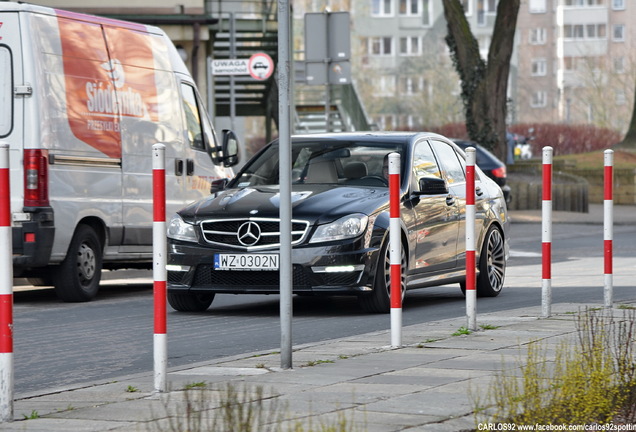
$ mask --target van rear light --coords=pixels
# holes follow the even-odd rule
[[[24,207],[45,207],[49,206],[48,184],[48,150],[35,149],[26,149],[24,152]]]

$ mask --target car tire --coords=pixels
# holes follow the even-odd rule
[[[176,310],[182,312],[202,312],[208,309],[213,301],[216,294],[201,294],[179,293],[168,292],[167,299],[171,307]]]
[[[389,241],[387,239],[380,251],[376,270],[376,274],[372,293],[363,295],[359,298],[359,302],[363,310],[370,313],[390,313],[390,256]],[[403,244],[401,244],[401,273],[402,299],[404,299],[405,291],[405,284],[406,266],[407,266],[405,249]]]
[[[477,295],[480,297],[494,297],[500,294],[504,284],[506,264],[505,253],[505,242],[501,232],[497,227],[493,226],[489,228],[483,243],[479,264],[479,275],[476,282]]]
[[[79,225],[71,241],[66,258],[53,272],[53,282],[58,298],[66,302],[83,302],[92,300],[97,294],[101,277],[103,254],[101,241],[94,229],[87,225]]]

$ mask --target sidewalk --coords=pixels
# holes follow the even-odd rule
[[[0,431],[66,432],[71,431],[174,431],[168,426],[167,413],[184,416],[184,387],[204,383],[210,399],[214,400],[228,382],[240,393],[246,388],[252,391],[261,386],[265,395],[273,395],[286,419],[305,425],[305,431],[316,431],[321,424],[333,425],[339,417],[356,424],[356,431],[385,432],[408,430],[434,432],[473,430],[476,426],[473,414],[475,394],[486,395],[495,373],[505,364],[513,368],[526,353],[524,345],[531,341],[540,340],[548,347],[555,347],[559,341],[575,332],[574,313],[580,308],[580,304],[557,304],[552,307],[553,317],[540,319],[540,307],[479,315],[478,324],[494,329],[478,331],[468,335],[452,336],[459,328],[466,325],[465,317],[410,326],[403,328],[403,347],[395,349],[390,348],[390,330],[295,347],[292,370],[281,370],[279,353],[255,353],[169,370],[168,380],[171,391],[153,396],[153,372],[124,377],[115,381],[62,390],[15,401],[15,422],[0,424]]]
[[[551,318],[540,318],[541,306],[478,315],[478,324],[492,329],[478,331],[468,335],[452,336],[459,328],[466,325],[466,318],[462,317],[403,327],[402,348],[390,348],[390,330],[293,347],[293,369],[281,370],[280,354],[270,352],[257,352],[168,370],[169,393],[153,394],[153,371],[102,383],[90,383],[72,388],[52,390],[47,394],[33,394],[14,402],[14,422],[0,423],[0,431],[60,432],[79,431],[186,431],[172,426],[178,417],[185,423],[185,398],[193,393],[184,391],[185,387],[205,384],[205,389],[198,393],[214,401],[229,382],[241,394],[244,388],[250,393],[261,387],[267,397],[265,407],[277,403],[290,427],[298,421],[305,426],[304,432],[320,430],[320,425],[334,425],[340,417],[356,425],[351,431],[382,432],[407,431],[455,432],[475,429],[475,395],[486,395],[497,371],[516,366],[526,353],[525,344],[540,339],[550,349],[575,332],[574,314],[582,305],[560,303],[553,305]],[[589,214],[554,212],[554,222],[602,223],[603,205],[591,205]],[[636,218],[636,206],[616,206],[614,214],[616,224],[632,224]],[[510,212],[513,223],[540,223],[541,211],[521,212]],[[210,411],[219,405],[211,404]]]
[[[603,224],[604,212],[604,204],[589,204],[589,212],[585,213],[558,211],[552,211],[552,222],[555,224],[566,223],[589,224]],[[636,205],[613,205],[613,217],[614,225],[632,225],[636,224]],[[515,210],[509,212],[512,223],[542,223],[542,210]]]

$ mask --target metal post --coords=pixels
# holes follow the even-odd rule
[[[613,157],[614,153],[613,150],[605,150],[604,155],[604,306],[610,309],[613,305]]]
[[[154,310],[154,392],[167,392],[167,313],[166,309],[167,297],[167,272],[166,268],[167,260],[166,216],[165,171],[165,144],[155,144],[152,149],[153,163],[153,282]]]
[[[1,142],[0,147],[0,422],[13,422],[14,365],[13,360],[13,278],[12,235],[10,189],[9,154],[9,145]]]
[[[290,9],[288,0],[280,0],[278,6],[278,37],[279,43],[278,47],[279,59],[278,73],[279,83],[279,156],[280,202],[280,280],[280,310],[281,332],[281,369],[292,369],[292,301],[293,283],[292,276],[291,219],[292,215],[291,202],[291,125],[290,92],[290,74],[293,70],[290,57]]]
[[[402,299],[401,254],[400,203],[400,155],[397,153],[391,153],[388,158],[389,168],[390,221],[389,229],[390,267],[390,304],[391,326],[391,346],[399,348],[402,344]]]
[[[551,280],[552,222],[552,166],[553,148],[546,145],[543,149],[543,166],[542,177],[543,181],[542,206],[542,317],[546,318],[551,316],[552,291]]]
[[[465,233],[466,261],[466,278],[465,285],[467,328],[472,331],[477,331],[476,316],[476,270],[475,237],[476,214],[475,205],[475,175],[476,153],[474,147],[468,147],[466,150],[466,225]]]

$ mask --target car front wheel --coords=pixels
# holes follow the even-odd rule
[[[216,294],[201,294],[179,293],[168,292],[167,298],[170,305],[175,310],[183,312],[201,312],[207,310],[211,304]]]
[[[363,310],[372,313],[386,313],[390,312],[391,303],[390,300],[390,272],[391,274],[389,241],[387,240],[384,244],[380,252],[380,257],[377,266],[376,274],[372,293],[364,295],[358,299]],[[405,250],[402,243],[400,247],[401,259],[401,285],[402,299],[404,299],[405,291],[405,279],[407,262]]]

